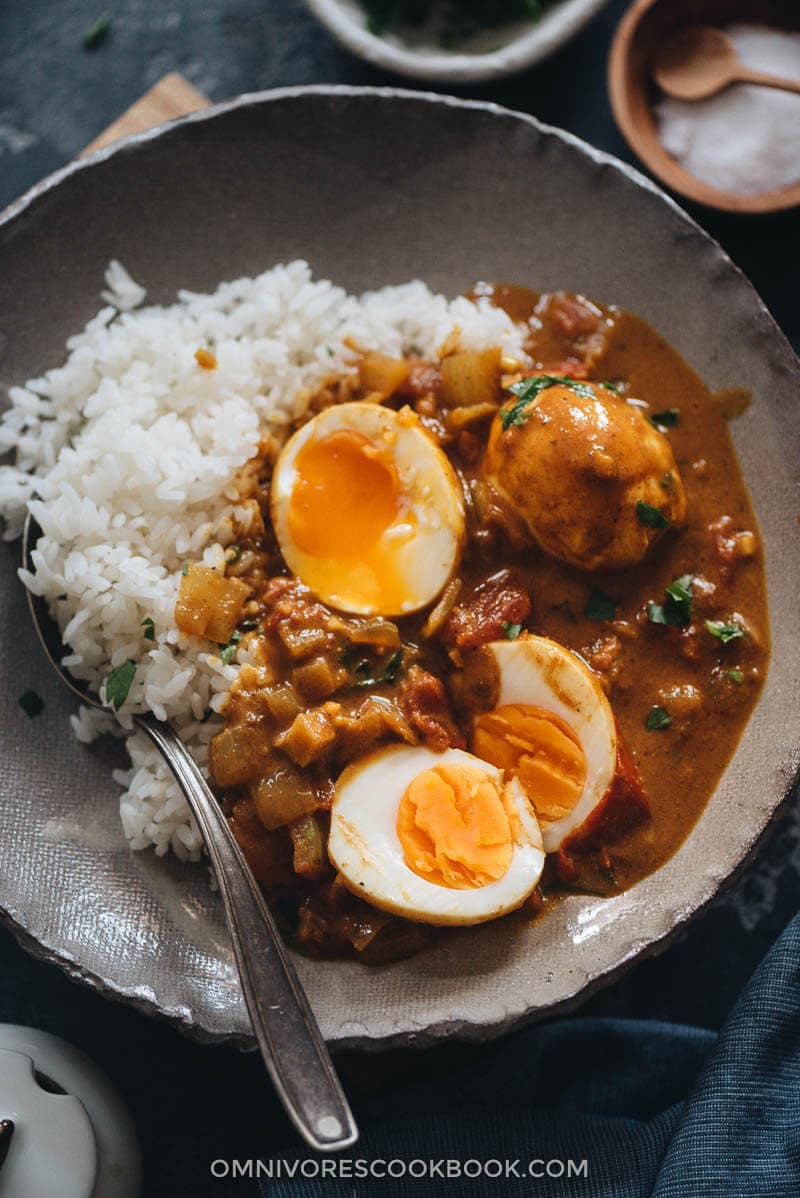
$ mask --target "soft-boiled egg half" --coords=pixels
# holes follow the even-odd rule
[[[646,800],[631,758],[622,745],[613,711],[597,677],[579,657],[550,639],[525,634],[516,641],[493,642],[486,646],[496,665],[500,682],[496,707],[475,717],[472,740],[473,752],[518,780],[540,823],[545,852],[556,852],[571,834],[584,830],[591,816],[595,825],[610,803],[615,827],[605,829],[618,835],[620,826],[637,821],[647,810]]]
[[[273,477],[271,493],[272,518],[278,542],[289,569],[326,603],[350,613],[395,616],[415,611],[433,601],[449,580],[458,563],[464,539],[465,521],[462,491],[450,463],[410,409],[393,410],[369,402],[349,402],[327,408],[302,426],[282,449]]]
[[[348,767],[336,783],[327,853],[349,889],[377,907],[412,920],[441,925],[469,925],[487,921],[519,907],[537,886],[545,862],[540,829],[517,780],[504,780],[501,769],[456,748],[437,753],[423,747],[398,746],[379,749]]]

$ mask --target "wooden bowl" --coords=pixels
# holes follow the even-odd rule
[[[609,62],[609,90],[612,109],[618,126],[629,145],[651,172],[672,190],[707,206],[739,213],[766,213],[800,205],[800,182],[750,195],[720,190],[700,180],[683,168],[664,148],[659,139],[653,108],[660,92],[651,77],[651,66],[657,50],[666,35],[676,28],[693,24],[721,26],[742,22],[800,31],[800,6],[796,0],[636,0],[621,22],[612,45]]]

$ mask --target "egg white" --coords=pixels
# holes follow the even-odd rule
[[[416,874],[406,863],[396,826],[399,806],[407,787],[418,774],[444,762],[478,767],[493,779],[499,780],[502,771],[472,755],[454,748],[438,754],[424,747],[395,746],[379,749],[347,768],[336,783],[327,853],[350,890],[382,910],[416,921],[442,925],[472,925],[495,918],[519,907],[537,886],[545,860],[539,826],[516,780],[508,787],[519,818],[520,838],[514,845],[509,869],[499,880],[475,889],[454,889],[437,885]]]
[[[465,533],[464,495],[450,462],[409,407],[397,411],[370,402],[350,402],[326,408],[301,427],[283,448],[273,475],[271,494],[272,521],[280,548],[290,570],[314,590],[325,603],[351,613],[395,616],[410,613],[434,601],[452,576],[460,559]],[[304,446],[315,439],[323,439],[341,430],[359,433],[389,456],[397,472],[405,510],[412,513],[413,520],[400,518],[383,535],[393,543],[393,562],[402,582],[404,597],[398,609],[387,610],[333,585],[324,593],[313,585],[315,559],[297,545],[290,532],[289,516],[290,500],[298,476],[297,457]],[[350,519],[358,521],[358,512],[348,513]]]
[[[497,664],[500,684],[496,707],[512,704],[525,704],[539,707],[561,718],[575,734],[586,759],[586,778],[583,791],[571,812],[556,821],[540,820],[544,848],[547,853],[556,851],[568,835],[579,828],[605,796],[616,772],[618,744],[617,729],[611,706],[597,678],[578,656],[549,638],[524,635],[514,641],[497,641],[487,646]]]

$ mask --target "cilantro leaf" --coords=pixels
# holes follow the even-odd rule
[[[663,707],[658,705],[653,705],[645,720],[645,728],[650,731],[666,729],[671,726],[671,718]]]
[[[340,660],[345,667],[356,676],[356,680],[352,685],[358,688],[365,688],[394,683],[399,675],[402,666],[403,652],[402,648],[394,653],[381,673],[373,673],[373,668],[367,659],[362,659],[355,663],[352,655],[348,653],[344,654]]]
[[[230,641],[225,645],[220,645],[220,655],[223,665],[228,665],[231,661],[238,645],[241,640],[241,635],[238,631],[234,631]]]
[[[736,684],[742,684],[744,681],[744,676],[743,672],[737,669],[730,669],[725,672],[727,677]]]
[[[681,627],[688,625],[691,620],[692,586],[692,578],[691,574],[685,574],[673,580],[666,588],[666,599],[663,605],[652,603],[648,604],[648,617],[651,623]]]
[[[727,624],[722,621],[705,620],[705,624],[706,630],[714,637],[720,640],[723,645],[737,639],[743,638],[745,634],[745,630],[739,625],[731,622]]]
[[[505,637],[510,641],[517,639],[522,629],[522,624],[514,623],[507,621],[503,621],[502,626]]]
[[[593,398],[595,393],[589,386],[564,376],[540,375],[520,380],[508,388],[518,398],[511,408],[501,411],[500,415],[503,431],[507,431],[510,427],[523,425],[528,418],[527,407],[542,391],[556,385],[567,386],[580,396]]]
[[[129,660],[112,669],[106,678],[105,683],[106,702],[111,704],[117,712],[128,697],[137,669],[136,662]]]
[[[85,31],[83,38],[83,45],[85,49],[92,50],[99,46],[109,33],[111,26],[111,13],[105,12]]]
[[[669,527],[671,521],[657,508],[643,501],[639,500],[636,505],[637,516],[640,522],[643,526],[650,527],[657,529],[663,529]]]
[[[33,690],[26,690],[19,698],[19,704],[22,709],[29,718],[34,718],[41,714],[45,706],[45,702],[37,692]]]
[[[153,641],[156,639],[153,619],[148,616],[143,620],[141,625],[144,630],[143,635],[146,640]]]
[[[656,413],[651,413],[647,416],[650,421],[656,428],[663,429],[673,428],[677,425],[679,417],[679,409],[675,408],[669,408]]]
[[[611,620],[615,617],[617,601],[598,588],[592,588],[584,609],[584,614],[587,619],[600,621]]]

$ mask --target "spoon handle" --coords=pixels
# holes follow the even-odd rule
[[[749,69],[743,69],[737,75],[737,80],[741,82],[763,86],[800,94],[800,80],[792,80]]]
[[[137,725],[155,743],[173,774],[200,827],[215,872],[223,902],[246,1004],[264,1062],[288,1115],[307,1143],[318,1151],[338,1151],[355,1143],[359,1133],[317,1024],[264,897],[245,860],[219,804],[190,753],[173,730],[149,715],[135,717]]]

